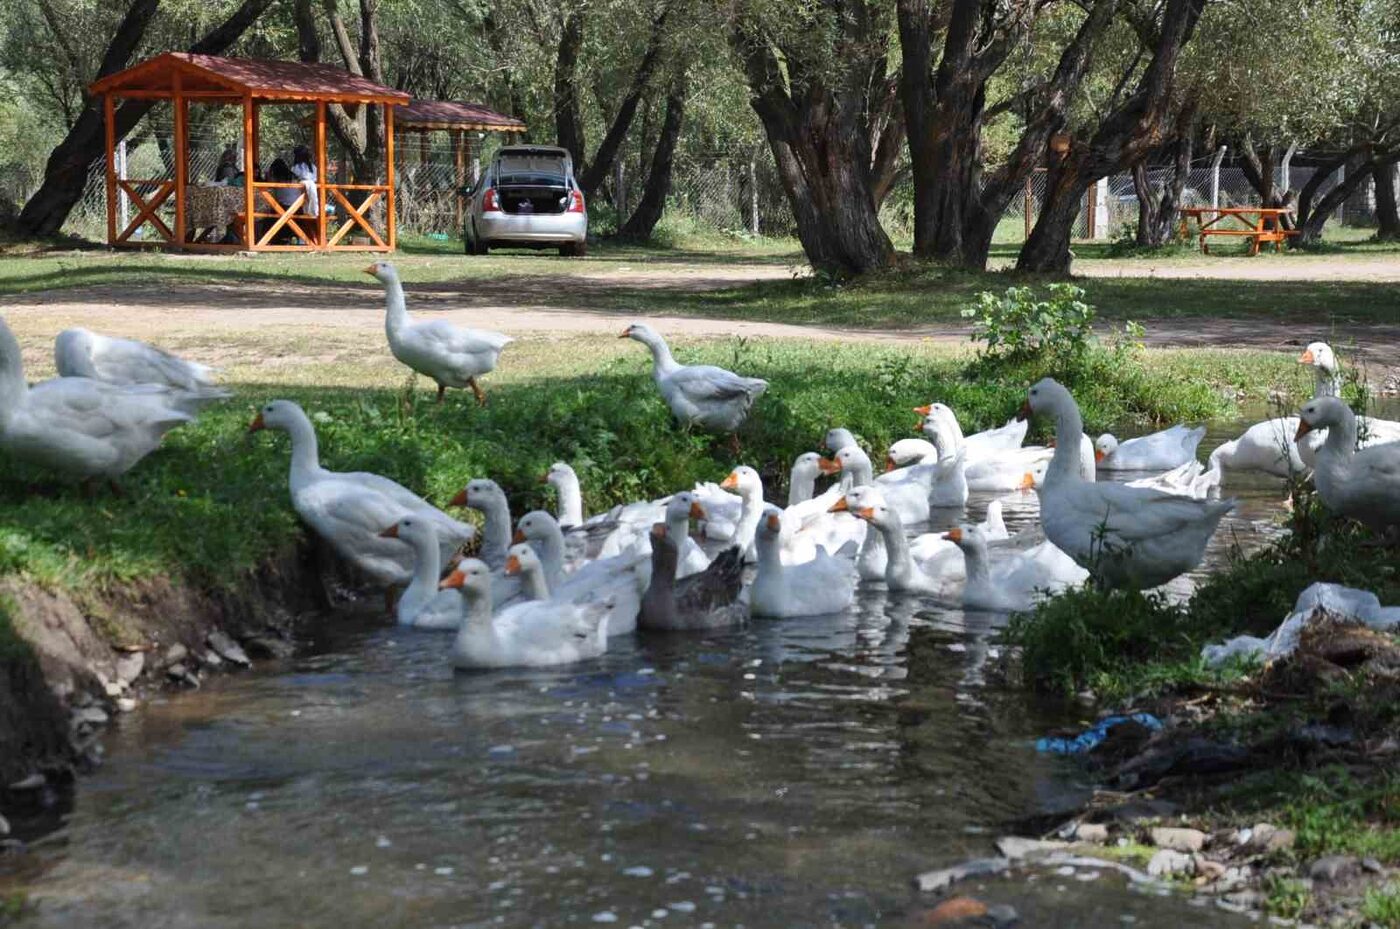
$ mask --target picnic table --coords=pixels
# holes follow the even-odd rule
[[[1284,229],[1284,216],[1293,212],[1288,208],[1250,207],[1187,207],[1180,209],[1181,218],[1180,235],[1183,241],[1190,238],[1189,219],[1196,219],[1201,250],[1205,254],[1209,254],[1208,246],[1209,238],[1217,236],[1249,238],[1249,255],[1258,255],[1261,243],[1272,242],[1277,252],[1288,237],[1298,234],[1297,230]]]

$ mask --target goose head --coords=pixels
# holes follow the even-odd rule
[[[1074,401],[1068,390],[1052,378],[1047,377],[1040,380],[1030,387],[1026,399],[1016,417],[1018,421],[1024,421],[1035,415],[1049,414],[1056,415],[1068,404],[1073,405]]]
[[[403,518],[379,533],[379,537],[398,539],[415,547],[435,547],[438,541],[437,534],[430,521],[417,516],[410,515]]]
[[[761,498],[763,489],[761,478],[756,470],[746,465],[740,465],[732,470],[728,476],[719,485],[724,489],[737,493],[741,497],[745,496],[756,495]]]
[[[546,541],[560,531],[556,519],[549,513],[537,510],[525,514],[518,522],[512,541],[517,544],[534,541]]]
[[[791,477],[795,480],[814,480],[821,472],[822,457],[814,452],[807,452],[800,455],[794,460],[791,470]]]
[[[650,346],[664,343],[661,336],[649,326],[643,323],[632,323],[620,333],[619,338],[629,338]]]
[[[679,523],[691,519],[703,520],[707,518],[707,514],[694,494],[688,491],[683,491],[672,496],[667,502],[665,510],[666,517],[668,522],[674,520]]]
[[[364,273],[370,275],[386,285],[399,282],[399,276],[397,270],[393,264],[387,261],[377,261],[362,269]]]
[[[828,461],[821,466],[825,474],[838,474],[844,472],[854,475],[856,480],[860,481],[865,475],[872,474],[872,465],[869,457],[858,445],[850,445],[841,449]]]
[[[955,527],[943,534],[943,538],[954,543],[965,551],[985,551],[987,543],[985,534],[980,527],[964,525]]]
[[[666,523],[658,522],[653,524],[649,532],[649,537],[652,551],[655,556],[660,556],[664,562],[674,562],[678,556],[678,546],[672,541],[667,533]]]
[[[564,462],[554,462],[541,478],[539,483],[545,483],[557,488],[571,484],[576,484],[578,480],[576,473],[570,465]]]
[[[1094,459],[1096,463],[1101,462],[1107,457],[1111,456],[1119,447],[1119,443],[1115,436],[1110,433],[1104,433],[1096,441],[1094,447]]]
[[[782,529],[781,511],[776,506],[766,507],[757,527],[757,537],[761,540],[768,541],[776,539],[780,536]]]
[[[462,560],[452,572],[440,582],[439,589],[460,589],[469,600],[476,600],[490,597],[490,570],[485,563],[477,559],[468,558]]]
[[[1332,348],[1326,342],[1313,342],[1308,345],[1298,359],[1298,363],[1310,365],[1318,368],[1328,374],[1334,374],[1338,371],[1336,358]]]
[[[885,506],[885,500],[882,493],[875,487],[871,485],[862,485],[851,489],[833,504],[828,512],[847,512],[857,516],[861,510],[878,505]]]
[[[286,431],[293,429],[299,424],[307,421],[306,414],[299,405],[292,401],[284,400],[274,400],[263,406],[248,427],[249,433],[270,429]]]
[[[931,450],[928,441],[920,439],[901,439],[893,443],[887,451],[885,469],[887,473],[902,467],[919,463],[925,461],[932,453],[935,458],[939,450],[935,444]]]
[[[534,549],[527,543],[516,543],[509,548],[504,566],[504,573],[509,576],[517,576],[537,570],[543,570],[543,565]]]
[[[1334,397],[1316,397],[1301,408],[1299,415],[1299,425],[1294,438],[1295,442],[1314,430],[1343,425],[1349,421],[1354,422],[1354,414],[1344,402]]]
[[[451,499],[449,505],[457,507],[465,507],[478,510],[482,510],[494,503],[506,503],[505,493],[493,479],[473,479]]]
[[[828,451],[835,453],[848,446],[857,444],[853,434],[848,429],[837,427],[828,430],[823,439],[823,447]]]

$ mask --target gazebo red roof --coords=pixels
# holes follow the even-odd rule
[[[527,128],[523,121],[500,113],[479,104],[464,102],[423,100],[415,99],[398,111],[396,123],[401,130],[416,131],[441,130],[475,130],[517,132],[524,132]]]
[[[405,93],[327,64],[224,57],[180,52],[169,52],[94,82],[88,89],[94,95],[110,93],[119,96],[163,96],[173,91],[175,75],[179,74],[182,93],[216,97],[222,92],[231,97],[251,96],[263,100],[304,101],[324,100],[329,102],[407,104],[411,98]]]

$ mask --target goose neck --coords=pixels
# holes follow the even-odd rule
[[[0,431],[7,427],[16,409],[28,391],[28,387],[24,377],[21,349],[18,342],[4,321],[0,318]]]
[[[1341,397],[1341,378],[1338,372],[1319,366],[1315,368],[1315,397]]]
[[[642,340],[650,350],[653,358],[654,376],[659,378],[671,373],[680,367],[674,359],[668,345],[659,335],[650,332]]]
[[[292,444],[291,470],[293,477],[312,475],[320,471],[317,434],[311,422],[303,413],[294,417],[286,427]]]
[[[810,468],[794,468],[791,473],[788,500],[788,506],[792,506],[812,499],[815,494],[815,474],[811,472]]]
[[[491,494],[482,502],[480,509],[484,517],[482,536],[483,551],[499,554],[502,559],[511,542],[511,521],[508,503],[501,497]]]
[[[557,585],[563,576],[563,558],[564,542],[562,532],[556,523],[547,527],[542,536],[530,540],[538,555],[543,568],[543,576],[545,581],[551,588]]]
[[[461,594],[464,602],[463,619],[456,638],[459,643],[465,643],[485,633],[490,635],[493,630],[492,604],[489,589],[484,591],[462,589]]]
[[[1072,400],[1056,411],[1056,446],[1046,474],[1045,484],[1072,481],[1083,477],[1080,470],[1083,427],[1081,415]]]
[[[402,602],[411,605],[411,610],[416,612],[416,608],[431,599],[436,590],[441,571],[441,555],[439,546],[435,539],[416,537],[408,542],[414,550],[415,559],[413,575],[409,585],[402,595]]]
[[[1322,446],[1328,453],[1342,460],[1347,460],[1355,453],[1358,429],[1355,416],[1348,410],[1340,416],[1335,424],[1328,427],[1325,439]]]
[[[404,293],[400,280],[391,280],[386,285],[386,331],[391,338],[396,337],[399,331],[410,322],[406,306]]]
[[[558,519],[561,526],[566,528],[581,525],[583,521],[583,512],[580,486],[576,477],[566,477],[559,480],[555,485],[558,501]]]
[[[912,576],[914,568],[907,539],[905,537],[902,526],[892,520],[875,525],[883,540],[887,555],[887,577],[904,578]]]
[[[520,575],[521,589],[527,599],[544,601],[550,599],[551,593],[549,582],[545,576],[542,566],[532,564],[523,568]]]
[[[990,582],[990,577],[987,560],[987,553],[985,545],[970,545],[962,549],[968,586],[969,585],[987,586]]]

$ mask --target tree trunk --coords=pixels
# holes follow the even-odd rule
[[[1240,165],[1243,174],[1259,195],[1261,205],[1268,206],[1275,203],[1274,180],[1275,169],[1278,161],[1278,148],[1273,145],[1256,146],[1248,135],[1240,145],[1241,160]]]
[[[1298,205],[1297,221],[1298,235],[1290,239],[1290,245],[1305,247],[1320,241],[1326,223],[1335,211],[1371,174],[1374,165],[1368,147],[1357,147],[1342,155],[1315,171],[1300,193]],[[1345,168],[1345,177],[1318,200],[1314,200],[1324,181],[1341,168]]]
[[[829,28],[833,46],[812,57],[801,42],[787,48],[740,16],[730,38],[744,65],[753,109],[760,119],[807,258],[818,271],[843,275],[856,275],[888,267],[894,260],[894,248],[879,222],[871,173],[870,91],[888,71],[886,57],[878,52],[889,31],[878,1],[850,3],[826,0],[818,7],[825,19],[818,30]],[[845,65],[833,77],[823,54],[830,54]]]
[[[1102,119],[1092,137],[1086,142],[1072,141],[1068,152],[1051,165],[1047,180],[1047,189],[1039,217],[1018,257],[1017,269],[1024,271],[1065,273],[1070,269],[1070,238],[1086,192],[1099,179],[1146,158],[1155,143],[1164,134],[1171,105],[1175,70],[1182,51],[1190,40],[1206,0],[1167,0],[1150,60],[1132,93]]]
[[[105,148],[105,128],[100,100],[88,99],[73,126],[48,158],[43,183],[26,203],[17,221],[18,227],[27,234],[41,236],[56,235],[84,192],[89,166],[103,155]],[[134,0],[109,44],[94,80],[122,70],[140,45],[160,0]],[[191,46],[188,51],[206,54],[220,54],[226,51],[271,4],[273,0],[245,0],[226,20]],[[116,139],[123,139],[153,106],[152,100],[128,99],[113,113]]]
[[[1377,241],[1400,241],[1400,211],[1397,207],[1396,180],[1397,164],[1393,162],[1379,162],[1373,165],[1373,176],[1375,185],[1376,211],[1378,226],[1376,237]]]
[[[359,106],[353,115],[341,104],[331,103],[326,107],[329,125],[348,156],[355,181],[362,184],[378,183],[381,179],[380,167],[384,148],[381,113],[377,106]],[[383,83],[377,28],[378,0],[359,0],[359,12],[361,28],[358,48],[352,40],[339,11],[338,0],[321,0],[336,45],[345,68],[352,74]],[[311,0],[294,0],[293,16],[298,35],[298,49],[302,62],[319,62],[321,47]]]
[[[663,214],[672,185],[674,156],[683,123],[688,87],[683,70],[674,81],[665,101],[665,114],[642,196],[638,205],[619,232],[621,239],[648,240]]]
[[[872,127],[872,193],[878,211],[895,185],[900,173],[900,156],[904,149],[905,129],[899,95],[899,80],[886,78],[878,96],[878,106],[873,108]]]
[[[668,4],[653,21],[647,47],[635,73],[628,93],[620,105],[604,138],[585,171],[579,177],[579,182],[586,196],[590,197],[602,183],[612,169],[613,163],[635,116],[636,110],[658,64],[666,22],[670,9]]]
[[[1181,199],[1189,175],[1193,148],[1195,107],[1189,106],[1184,108],[1176,126],[1173,139],[1163,148],[1163,155],[1171,159],[1168,172],[1164,178],[1160,191],[1154,190],[1149,181],[1146,161],[1140,162],[1133,169],[1134,188],[1139,202],[1139,216],[1136,239],[1138,245],[1145,248],[1160,248],[1172,239],[1177,226],[1177,217]]]
[[[584,172],[584,138],[582,122],[579,111],[579,91],[577,75],[578,61],[583,41],[583,11],[575,6],[565,14],[556,56],[553,101],[557,144],[571,153],[576,174]]]
[[[898,0],[898,20],[902,61],[902,98],[915,193],[915,256],[984,269],[997,223],[1042,158],[1050,136],[1064,127],[1069,106],[1087,74],[1093,49],[1112,22],[1119,0],[1095,0],[1072,40],[1063,48],[1052,78],[998,105],[997,112],[1009,110],[1020,101],[1026,114],[1025,128],[1008,160],[985,176],[981,140],[986,119],[987,83],[1028,33],[1041,4],[1012,5],[1012,15],[1000,12],[1002,5],[984,0],[954,0],[949,7],[926,0]],[[935,56],[932,38],[942,30],[944,38],[941,54]]]

